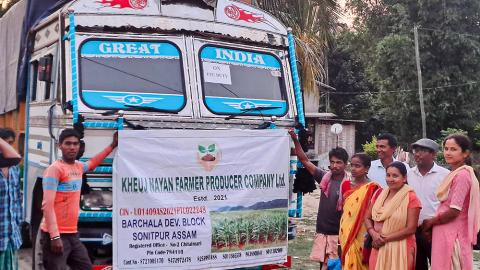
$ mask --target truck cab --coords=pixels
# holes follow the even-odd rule
[[[248,129],[293,127],[302,105],[301,97],[295,92],[292,77],[290,46],[286,27],[275,18],[256,7],[232,0],[209,1],[167,0],[76,0],[68,3],[44,19],[31,30],[36,34],[33,50],[30,56],[29,81],[28,85],[25,163],[25,216],[35,242],[41,217],[41,182],[44,169],[61,156],[57,146],[58,134],[65,128],[76,128],[84,135],[85,151],[79,160],[86,161],[108,144],[114,131],[118,129]],[[111,263],[112,231],[112,155],[94,170],[84,176],[90,191],[82,196],[80,207],[79,230],[81,240],[85,243],[95,264],[107,265]],[[34,255],[39,256],[38,245]],[[36,267],[41,263],[37,258]]]

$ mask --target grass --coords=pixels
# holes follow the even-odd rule
[[[297,234],[296,238],[288,242],[288,255],[292,257],[292,266],[290,269],[302,270],[319,269],[319,263],[311,261],[309,258],[312,245],[313,241],[314,234]]]

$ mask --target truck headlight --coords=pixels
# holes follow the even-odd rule
[[[111,189],[92,188],[89,194],[82,195],[81,206],[82,210],[111,210],[113,203],[113,198]]]

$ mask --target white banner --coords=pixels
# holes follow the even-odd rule
[[[119,146],[115,161],[113,185],[114,191],[113,229],[114,241],[114,269],[209,269],[227,269],[285,262],[287,254],[289,161],[290,155],[289,138],[285,130],[159,130],[137,131],[128,130],[119,132]]]

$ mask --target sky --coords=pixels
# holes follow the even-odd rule
[[[10,1],[11,0],[0,0],[0,6],[3,8],[7,7],[6,6]]]
[[[354,19],[354,15],[350,13],[345,11],[345,1],[347,0],[339,0],[338,2],[342,9],[342,15],[340,18],[340,22],[347,24],[348,26],[352,26],[353,21]]]

